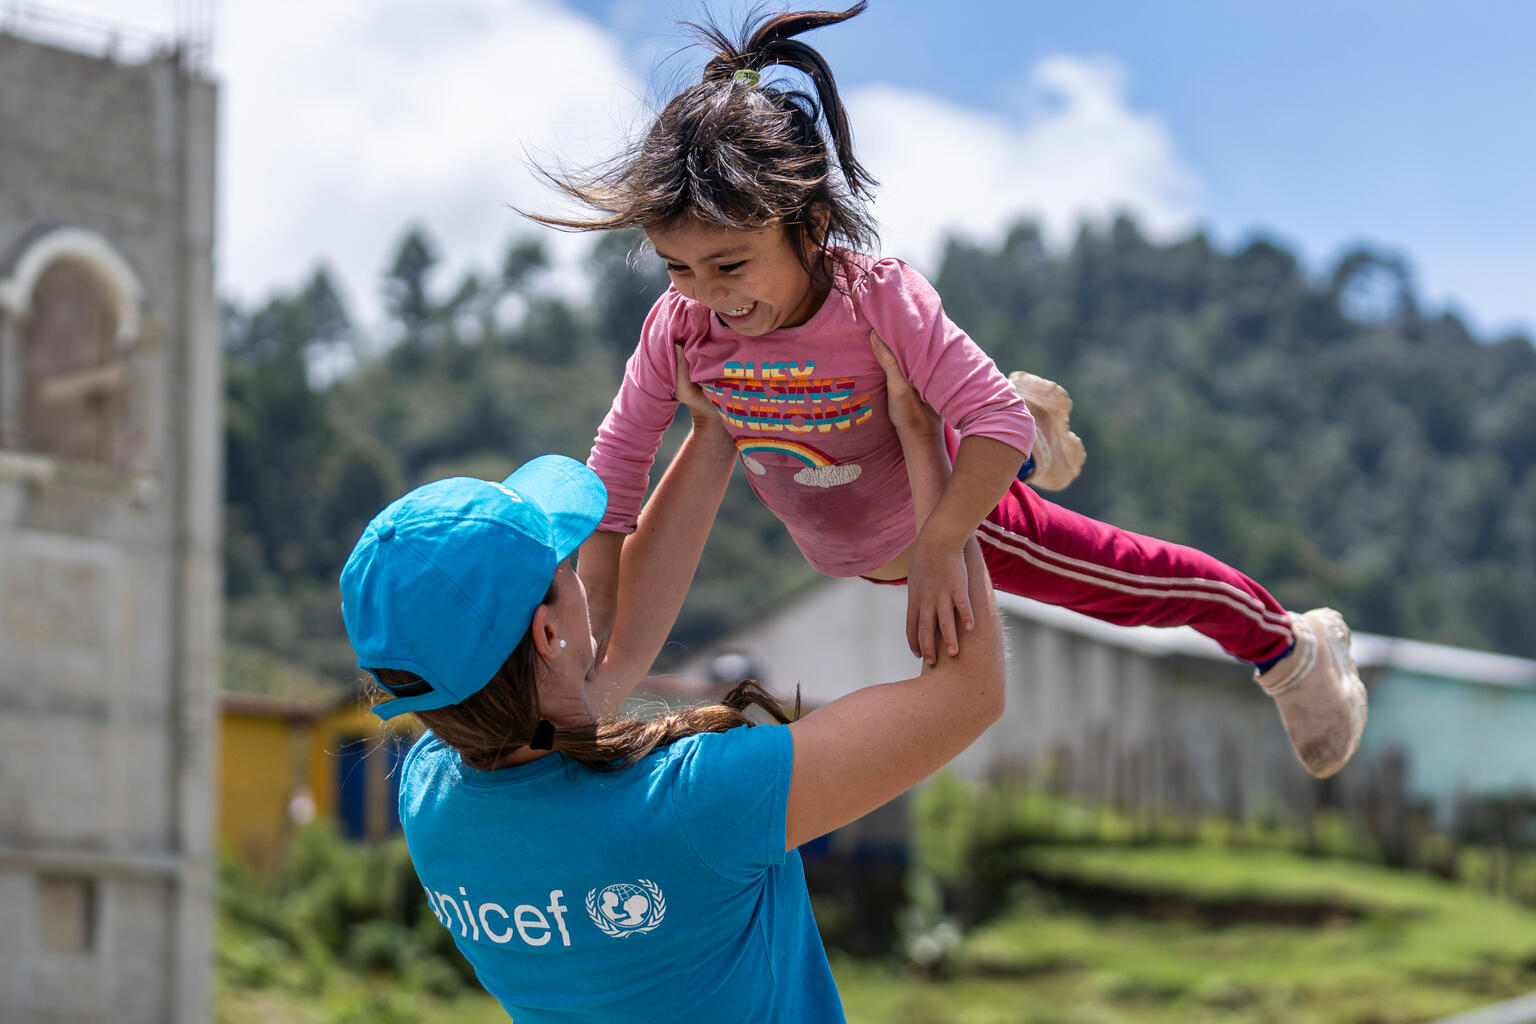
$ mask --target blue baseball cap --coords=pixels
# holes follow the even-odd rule
[[[390,504],[368,524],[341,573],[342,611],[348,636],[362,669],[404,669],[423,680],[400,689],[379,683],[396,696],[372,709],[382,718],[454,705],[484,688],[527,633],[536,609],[547,595],[558,567],[592,534],[606,509],[607,495],[601,480],[583,464],[563,456],[547,455],[528,462],[500,483],[459,476],[421,486]]]

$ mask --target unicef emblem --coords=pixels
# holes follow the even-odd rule
[[[656,928],[662,921],[666,908],[665,898],[659,886],[645,878],[633,883],[623,882],[588,891],[585,902],[587,911],[594,924],[607,935],[614,937],[625,937],[632,934],[648,932]]]

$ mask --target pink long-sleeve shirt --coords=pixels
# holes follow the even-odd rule
[[[916,534],[909,483],[898,436],[887,414],[885,376],[871,350],[869,335],[873,329],[893,352],[904,376],[961,436],[988,436],[1028,454],[1036,429],[1023,401],[989,357],[944,315],[939,297],[928,281],[903,262],[844,253],[839,285],[805,324],[747,338],[722,325],[706,307],[669,288],[650,311],[620,390],[600,428],[588,464],[608,487],[609,505],[600,530],[633,532],[662,435],[672,420],[677,405],[673,345],[680,342],[689,374],[719,411],[736,444],[754,492],[785,525],[807,560],[824,575],[856,576],[885,564],[911,544]]]

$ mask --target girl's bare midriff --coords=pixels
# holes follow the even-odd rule
[[[886,563],[879,567],[863,574],[866,578],[887,581],[896,581],[905,580],[908,575],[914,543]]]

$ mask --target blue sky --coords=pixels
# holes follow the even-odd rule
[[[1005,111],[1015,104],[1028,69],[1053,55],[1111,56],[1129,71],[1128,104],[1164,123],[1181,162],[1199,182],[1198,220],[1227,242],[1262,231],[1300,248],[1314,267],[1326,265],[1344,245],[1361,239],[1408,255],[1431,302],[1457,301],[1486,332],[1536,323],[1536,3],[1351,0],[1328,2],[997,3],[980,0],[874,0],[864,16],[814,35],[846,89],[892,82],[980,110]],[[576,0],[571,6],[612,27],[641,55],[669,30],[653,4]],[[673,3],[669,9],[687,17],[698,7]]]
[[[1017,216],[1033,216],[1063,245],[1077,222],[1128,209],[1161,239],[1203,227],[1227,245],[1262,232],[1295,248],[1321,272],[1343,247],[1363,241],[1408,257],[1429,306],[1454,305],[1487,338],[1514,328],[1536,334],[1536,58],[1536,3],[1353,0],[1252,3],[990,3],[979,0],[873,0],[867,14],[807,37],[828,56],[848,100],[860,153],[885,186],[876,208],[888,251],[930,268],[947,231],[987,239]],[[378,316],[378,274],[407,221],[425,223],[448,258],[443,283],[472,266],[492,266],[510,237],[531,231],[505,204],[547,205],[550,197],[527,174],[527,152],[585,160],[609,151],[623,130],[643,123],[646,95],[690,68],[688,55],[654,67],[683,41],[671,19],[703,10],[691,0],[224,0],[217,19],[216,64],[223,100],[220,279],[223,291],[245,301],[297,283],[320,260],[335,270],[363,321]],[[54,5],[172,33],[179,0],[58,0]],[[546,235],[561,261],[557,286],[577,288],[586,240]],[[728,18],[742,3],[711,4]]]

